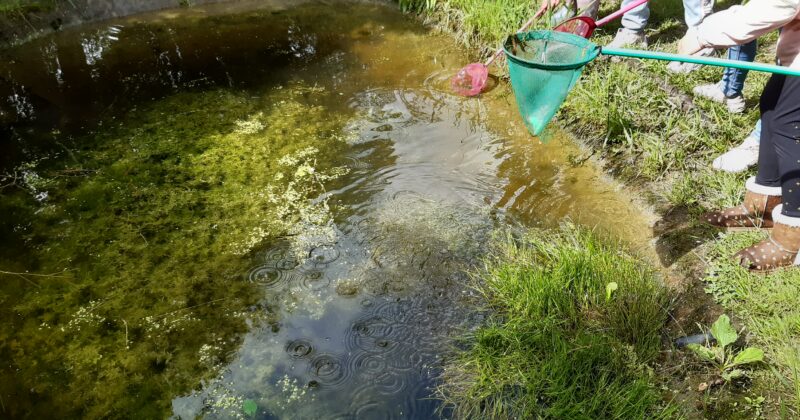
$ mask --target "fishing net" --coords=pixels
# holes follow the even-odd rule
[[[510,78],[519,109],[528,130],[535,135],[539,135],[558,110],[579,77],[584,66],[598,55],[600,50],[597,46],[584,38],[570,33],[540,30],[508,36],[503,48],[508,59]]]

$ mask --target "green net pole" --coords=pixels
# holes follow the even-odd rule
[[[800,70],[792,69],[787,67],[760,63],[724,59],[709,57],[705,57],[675,54],[651,51],[636,50],[608,47],[601,47],[600,54],[615,56],[646,59],[653,59],[667,61],[674,61],[713,66],[733,68],[756,71],[800,77]]]

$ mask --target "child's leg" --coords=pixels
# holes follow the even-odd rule
[[[685,22],[688,27],[695,27],[699,25],[702,21],[706,15],[704,8],[705,0],[683,0]]]
[[[761,97],[762,127],[758,175],[755,183],[766,186],[760,188],[773,188],[779,186],[781,204],[776,206],[772,212],[773,229],[768,239],[737,252],[734,257],[741,265],[750,269],[760,271],[793,265],[800,265],[800,205],[800,78],[777,75],[773,75],[767,84]]]
[[[760,100],[761,122],[762,126],[759,149],[758,171],[756,178],[756,183],[763,186],[774,187],[781,187],[781,176],[779,168],[779,160],[773,140],[772,130],[775,111],[783,86],[785,80],[785,76],[773,75],[770,79],[765,87]]]
[[[744,83],[748,74],[748,70],[726,68],[722,80],[722,89],[724,94],[728,97],[732,97],[741,95],[744,87]],[[732,60],[745,61],[750,62],[754,61],[757,49],[757,41],[755,40],[746,44],[729,48],[728,53],[728,58]]]
[[[761,119],[759,119],[754,128],[748,136],[748,138],[752,138],[756,139],[760,141],[762,130],[762,124]]]
[[[640,32],[644,30],[650,15],[650,10],[647,3],[646,3],[626,13],[622,18],[622,26],[629,31]],[[633,2],[636,0],[623,0],[621,4],[623,7]]]
[[[800,78],[796,77],[779,76],[785,79],[770,122],[769,131],[771,140],[778,164],[777,172],[783,195],[783,205],[782,214],[793,218],[800,218]]]

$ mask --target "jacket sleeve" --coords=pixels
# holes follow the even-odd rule
[[[751,0],[745,5],[732,7],[726,10],[708,16],[696,30],[697,41],[704,47],[727,47],[744,44],[778,28],[782,27],[796,18],[800,9],[800,0]]]

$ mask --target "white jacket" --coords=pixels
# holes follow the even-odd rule
[[[747,4],[733,7],[706,17],[696,30],[697,39],[700,45],[713,48],[726,47],[743,44],[755,39],[764,34],[783,27],[777,46],[777,55],[780,65],[800,69],[800,0],[750,0]]]

